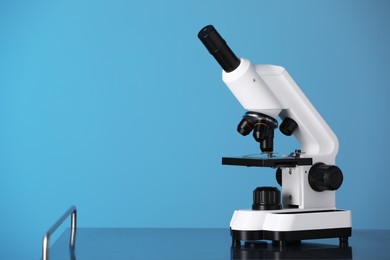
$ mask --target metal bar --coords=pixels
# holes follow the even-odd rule
[[[45,234],[43,238],[42,247],[42,260],[49,260],[49,259],[50,237],[66,219],[70,216],[71,216],[71,227],[70,238],[70,242],[69,246],[72,251],[74,250],[75,242],[76,231],[77,225],[76,226],[77,220],[77,211],[75,206],[71,206],[50,228]]]

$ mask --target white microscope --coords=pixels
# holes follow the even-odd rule
[[[350,210],[342,210],[336,209],[336,191],[341,185],[343,181],[343,175],[340,169],[334,164],[338,150],[338,140],[336,136],[288,73],[283,67],[271,65],[254,65],[248,60],[236,56],[213,26],[209,24],[199,32],[198,37],[209,51],[223,68],[222,79],[241,104],[247,111],[237,128],[238,132],[243,135],[247,135],[253,131],[253,136],[260,144],[260,150],[267,156],[222,157],[222,165],[233,165],[267,167],[277,168],[276,175],[278,183],[282,186],[282,194],[277,187],[259,187],[254,190],[252,209],[235,210],[230,225],[233,246],[240,246],[242,241],[247,242],[263,240],[270,240],[281,246],[299,243],[302,239],[339,238],[341,244],[347,245],[352,232],[352,219]],[[282,122],[279,127],[280,131],[287,136],[294,135],[297,139],[301,147],[294,152],[287,156],[275,157],[273,149],[274,130],[278,127],[277,115],[281,118]]]

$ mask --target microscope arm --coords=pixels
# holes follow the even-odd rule
[[[277,127],[277,121],[274,119],[278,116],[283,120],[287,118],[293,119],[297,123],[297,127],[293,132],[299,143],[304,157],[312,157],[314,163],[319,162],[330,164],[334,164],[338,149],[338,141],[336,136],[284,68],[278,66],[268,65],[253,65],[247,60],[236,56],[212,25],[204,27],[199,33],[198,37],[221,66],[223,70],[222,75],[223,80],[243,107],[250,112],[255,112],[254,116],[250,115],[240,123],[238,130],[241,134],[246,135],[253,129],[256,124],[261,125],[266,125],[266,131],[271,132],[268,137],[262,139],[261,130],[254,131],[254,137],[261,145],[261,150],[272,156],[273,150],[273,129]]]
[[[278,116],[283,120],[288,117],[292,119],[298,124],[298,128],[294,131],[294,135],[301,146],[303,157],[313,157],[313,163],[320,162],[330,164],[334,164],[338,149],[338,141],[336,136],[318,112],[310,102],[284,68],[278,66],[268,65],[253,65],[247,60],[241,58],[239,66],[233,71],[229,72],[223,71],[223,80],[244,108],[250,111],[262,113],[274,118]]]

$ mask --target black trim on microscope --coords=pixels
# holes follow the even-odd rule
[[[312,158],[294,158],[290,157],[284,158],[257,158],[235,157],[222,157],[222,165],[234,165],[238,166],[259,167],[270,167],[274,168],[283,167],[293,167],[307,165],[312,165],[313,163]]]
[[[285,243],[298,241],[303,240],[311,239],[334,238],[339,238],[341,243],[348,243],[348,239],[352,234],[352,228],[335,228],[333,229],[307,230],[297,231],[268,231],[266,230],[250,231],[230,230],[231,235],[232,237],[233,245],[238,245],[240,241],[247,241],[270,240],[276,242],[280,241]]]

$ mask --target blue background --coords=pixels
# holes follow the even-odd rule
[[[251,190],[260,185],[276,185],[273,169],[221,166],[221,156],[257,153],[258,147],[250,137],[245,138],[236,133],[236,126],[245,111],[222,82],[220,68],[197,38],[198,31],[207,24],[214,24],[238,56],[245,57],[256,63],[277,64],[286,68],[338,136],[340,143],[338,165],[344,170],[345,182],[338,192],[337,207],[352,210],[354,229],[389,229],[388,184],[390,180],[387,164],[389,121],[388,110],[390,62],[390,5],[385,1],[153,1],[0,1],[0,195],[1,203],[0,226],[0,259],[36,259],[40,257],[42,235],[70,205],[75,204],[79,212],[79,227],[228,227],[233,209],[251,207]],[[278,133],[275,140],[276,150],[282,155],[296,149],[297,142]]]

